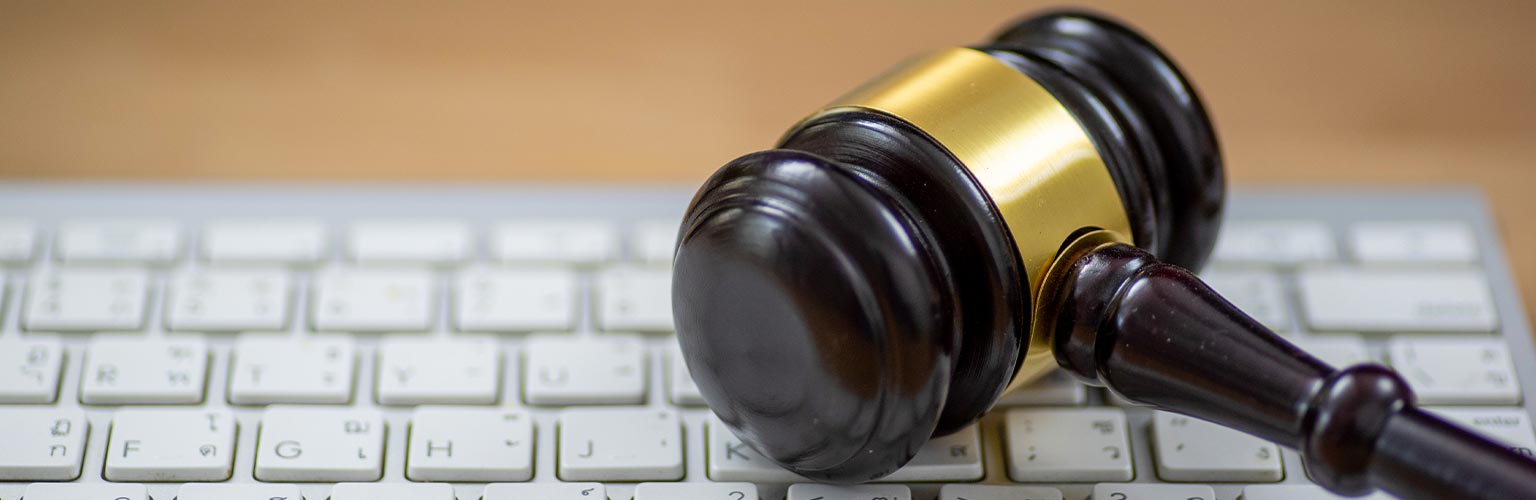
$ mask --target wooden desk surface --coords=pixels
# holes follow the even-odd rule
[[[766,146],[800,116],[906,56],[939,47],[979,42],[1009,19],[1041,6],[1015,1],[842,0],[759,4],[615,2],[399,2],[334,3],[235,1],[197,3],[49,1],[0,3],[0,177],[94,179],[356,179],[403,181],[539,180],[695,182],[731,157]],[[1136,24],[1166,47],[1200,86],[1219,126],[1233,183],[1470,184],[1484,189],[1493,202],[1530,311],[1536,311],[1536,67],[1527,53],[1536,45],[1536,2],[1090,2]]]

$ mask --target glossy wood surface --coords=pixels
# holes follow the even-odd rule
[[[789,123],[908,55],[939,47],[982,42],[1009,19],[1059,2],[786,1],[752,5],[720,2],[377,2],[285,3],[239,0],[227,2],[0,2],[0,174],[2,178],[137,179],[306,179],[698,182],[731,157],[767,147]],[[1198,83],[1217,122],[1234,187],[1258,183],[1471,184],[1490,194],[1530,313],[1536,308],[1536,72],[1522,53],[1536,44],[1536,3],[1515,1],[1345,2],[1141,2],[1125,0],[1084,2],[1123,17],[1155,37]]]

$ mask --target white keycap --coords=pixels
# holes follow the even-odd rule
[[[1421,221],[1417,222],[1372,222],[1355,224],[1350,230],[1350,243],[1356,258],[1363,262],[1422,262],[1473,263],[1479,258],[1477,244],[1471,228],[1464,223],[1444,221]]]
[[[1336,246],[1330,229],[1324,223],[1301,221],[1231,221],[1223,228],[1214,251],[1216,261],[1279,264],[1291,264],[1295,263],[1332,260],[1336,258]]]
[[[801,481],[805,479],[773,463],[739,439],[715,415],[710,415],[706,429],[707,435],[708,456],[707,473],[710,479],[716,481],[744,481],[760,483],[781,483]]]
[[[1430,412],[1488,437],[1507,446],[1517,454],[1536,459],[1536,433],[1533,429],[1529,415],[1524,409],[1516,408],[1433,408]]]
[[[139,330],[144,326],[148,284],[148,276],[144,271],[128,269],[55,269],[34,273],[30,279],[24,321],[27,329],[37,331]]]
[[[491,332],[571,330],[575,327],[578,286],[576,275],[567,269],[504,269],[476,268],[459,273],[453,287],[455,325],[459,331]]]
[[[194,404],[203,401],[209,360],[207,346],[200,337],[182,336],[146,338],[109,336],[94,338],[85,353],[85,362],[80,389],[80,402],[88,404]]]
[[[355,348],[349,336],[313,336],[300,339],[276,335],[244,335],[238,340],[232,354],[229,389],[229,403],[243,405],[261,405],[279,403],[343,404],[351,401],[355,363]]]
[[[58,339],[52,336],[34,336],[22,337],[12,336],[0,339],[0,404],[27,403],[51,403],[57,398],[64,355],[63,347]]]
[[[320,331],[424,331],[430,328],[434,320],[435,301],[432,275],[428,271],[408,269],[329,269],[316,276],[315,297],[311,311],[313,328]]]
[[[1394,337],[1389,344],[1389,357],[1393,368],[1409,381],[1420,403],[1425,405],[1446,404],[1456,405],[1475,404],[1519,404],[1521,396],[1511,357],[1506,344],[1499,338],[1471,338],[1463,336],[1404,336]]]
[[[174,500],[305,500],[297,485],[272,484],[230,484],[208,483],[189,483],[182,486]]]
[[[1293,344],[1315,357],[1327,363],[1335,368],[1340,368],[1373,361],[1368,352],[1366,344],[1362,338],[1356,335],[1336,334],[1328,334],[1286,339]]]
[[[262,417],[256,454],[255,478],[262,481],[320,482],[327,481],[375,481],[381,477],[386,428],[380,412],[368,409],[295,407],[270,406]]]
[[[22,497],[27,500],[151,500],[145,486],[141,484],[122,484],[88,483],[80,484],[58,483],[38,483],[28,485]]]
[[[439,483],[431,484],[397,483],[339,483],[333,489],[329,500],[455,500],[453,485]]]
[[[205,227],[203,238],[203,254],[209,261],[217,263],[311,264],[324,259],[329,249],[329,238],[325,224],[317,220],[297,219],[270,219],[253,218],[214,221]]]
[[[175,260],[181,252],[181,229],[175,221],[158,219],[82,219],[64,222],[59,229],[57,253],[58,258],[67,262],[160,263],[167,263]]]
[[[672,411],[634,408],[567,410],[559,419],[559,478],[568,481],[594,480],[615,481],[664,481],[681,479],[684,472],[681,419]]]
[[[1086,386],[1062,370],[1053,370],[1038,379],[1000,397],[996,404],[1000,406],[1076,406],[1086,404]]]
[[[4,443],[4,453],[0,453],[0,481],[66,481],[80,477],[89,425],[84,413],[77,409],[29,408],[0,408],[0,443]]]
[[[358,221],[349,228],[347,246],[350,257],[356,261],[370,263],[413,263],[448,264],[463,261],[471,256],[474,239],[469,225],[461,221],[434,219],[376,219]]]
[[[691,375],[680,350],[674,346],[668,357],[669,374],[668,379],[668,389],[670,401],[675,405],[686,406],[704,406],[706,403]]]
[[[1278,275],[1272,272],[1258,271],[1216,270],[1202,273],[1201,278],[1213,289],[1250,316],[1271,330],[1278,332],[1287,332],[1290,327],[1290,312],[1284,289]]]
[[[38,229],[36,223],[28,219],[12,218],[0,218],[0,263],[18,263],[31,260],[36,252],[38,245]]]
[[[455,337],[451,340],[439,338],[429,339],[400,337],[385,338],[380,347],[376,379],[377,401],[389,405],[444,404],[495,404],[500,392],[500,348],[490,337],[464,336]]]
[[[528,414],[504,409],[447,407],[420,407],[413,413],[408,447],[406,476],[414,481],[479,482],[524,481],[531,479],[533,470],[534,430],[533,420]]]
[[[667,264],[671,263],[675,252],[680,220],[648,220],[637,223],[634,227],[631,236],[631,254],[635,259],[645,262]]]
[[[1297,276],[1302,302],[1312,328],[1319,331],[1400,332],[1492,332],[1497,325],[1497,317],[1488,283],[1481,273],[1473,270],[1401,270],[1333,268],[1306,270]]]
[[[286,272],[274,270],[246,270],[220,269],[216,270],[186,271],[177,274],[168,292],[166,317],[167,327],[173,330],[216,331],[282,330],[287,327],[291,289],[291,280]]]
[[[533,262],[547,263],[592,264],[612,260],[616,256],[618,247],[617,229],[608,222],[593,220],[550,220],[507,221],[497,224],[493,229],[490,244],[493,257],[502,262],[522,263]]]
[[[946,484],[940,488],[938,500],[1063,500],[1062,492],[1056,488],[1036,486],[1011,486],[968,484]]]
[[[581,483],[573,482],[550,482],[548,483],[497,483],[487,485],[485,489],[481,500],[527,500],[531,499],[546,500],[607,500],[607,494],[604,484],[592,482]]]
[[[1132,479],[1131,456],[1124,412],[1118,409],[1096,408],[1092,409],[1014,409],[1008,411],[1005,418],[1009,477],[1018,482],[1069,482],[1124,481]]]
[[[121,409],[113,417],[104,475],[109,481],[224,481],[232,475],[237,427],[233,415],[226,409]]]
[[[968,481],[981,479],[984,473],[983,469],[979,433],[975,426],[971,426],[946,436],[932,438],[921,447],[911,461],[887,477],[879,479],[882,482],[945,481]]]
[[[1201,485],[1169,484],[1127,483],[1112,484],[1107,483],[1103,483],[1095,485],[1091,499],[1118,500],[1216,500],[1215,491],[1209,486]]]
[[[791,484],[787,492],[786,500],[876,500],[880,499],[893,500],[912,500],[912,495],[909,487],[904,485],[884,484],[872,485],[868,484],[860,485],[838,485],[807,483]]]
[[[1160,411],[1154,413],[1152,433],[1154,451],[1158,477],[1168,481],[1223,482],[1273,482],[1283,478],[1280,450],[1276,445],[1234,430],[1199,419]]]
[[[595,293],[598,301],[598,311],[597,320],[601,329],[606,330],[653,332],[674,330],[671,302],[671,270],[663,268],[624,267],[608,268],[599,274]]]
[[[1244,487],[1241,500],[1350,500],[1349,498],[1332,494],[1318,486],[1310,485],[1253,485]],[[1357,497],[1353,500],[1395,500],[1392,496],[1382,492],[1378,492],[1362,497]]]
[[[756,485],[749,483],[640,483],[635,490],[634,500],[755,500],[759,498]]]
[[[646,393],[646,353],[641,338],[631,335],[607,335],[600,337],[572,337],[557,335],[536,335],[530,337],[525,346],[524,396],[527,403],[539,405],[622,404],[638,404],[644,402]]]

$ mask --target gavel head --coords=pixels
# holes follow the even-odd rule
[[[722,167],[699,189],[682,223],[674,266],[673,308],[684,358],[710,407],[734,433],[766,457],[807,478],[835,482],[862,482],[883,476],[904,465],[931,436],[950,433],[975,422],[1005,392],[1056,365],[1048,337],[1032,333],[1043,278],[1064,246],[1085,233],[1141,246],[1170,263],[1198,269],[1214,244],[1225,189],[1218,147],[1209,118],[1195,90],[1169,58],[1142,36],[1117,22],[1082,12],[1056,12],[1029,18],[1008,29],[986,46],[945,50],[913,59],[809,116],[786,133],[776,149],[749,154]]]

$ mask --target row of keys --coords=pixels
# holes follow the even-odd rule
[[[377,481],[384,475],[384,445],[390,427],[376,409],[274,406],[262,414],[255,452],[255,479],[273,482]],[[421,407],[411,413],[403,473],[412,481],[457,482],[526,482],[533,477],[536,432],[533,417],[523,412],[501,408]],[[240,423],[225,409],[122,409],[113,414],[102,476],[109,481],[225,481],[231,479]],[[1008,477],[1017,482],[1125,482],[1135,478],[1124,412],[1116,408],[1093,409],[1014,409],[1005,413],[1004,428]],[[683,423],[677,412],[642,408],[566,410],[556,423],[556,474],[564,481],[672,481],[684,478]],[[1198,419],[1158,412],[1150,428],[1156,475],[1167,482],[1278,482],[1285,477],[1278,446]],[[0,481],[68,481],[81,475],[89,424],[80,410],[8,409],[0,411],[0,438],[10,446],[0,460]],[[879,482],[974,481],[984,477],[979,431],[974,426],[927,442],[909,464]],[[781,468],[742,443],[713,416],[706,425],[706,475],[715,482],[792,483],[805,480]],[[1528,414],[1517,408],[1444,408],[1431,411],[1482,433],[1529,457],[1536,443]]]
[[[633,500],[759,500],[756,485],[749,483],[663,483],[649,482],[636,485]],[[479,500],[604,500],[610,498],[603,483],[498,484],[488,484]],[[452,486],[444,484],[384,483],[339,483],[332,490],[329,500],[456,500]],[[283,500],[304,498],[297,486],[280,484],[218,484],[195,483],[181,486],[176,500]],[[1137,483],[1102,483],[1095,485],[1091,498],[1114,500],[1215,500],[1211,486]],[[110,498],[120,500],[149,500],[145,486],[132,484],[78,484],[38,483],[28,487],[24,495],[27,500],[78,500],[84,498]],[[909,487],[901,485],[875,485],[841,486],[802,483],[789,486],[786,500],[907,500],[913,498]],[[938,500],[1063,500],[1062,491],[1053,487],[957,484],[946,484],[940,488]],[[1243,488],[1243,500],[1333,500],[1342,498],[1329,493],[1319,487],[1306,485],[1254,485]],[[1366,500],[1389,500],[1389,496],[1379,493],[1365,497]]]
[[[375,401],[389,405],[448,404],[494,404],[502,400],[503,361],[520,358],[522,399],[533,405],[590,405],[639,404],[647,400],[649,354],[643,336],[618,333],[599,336],[536,334],[525,338],[519,356],[503,356],[501,343],[493,337],[468,335],[440,338],[400,335],[384,336],[378,347],[374,377]],[[231,355],[228,402],[241,405],[292,403],[344,404],[353,401],[357,348],[350,336],[326,335],[299,338],[280,335],[249,334],[238,337]],[[81,402],[89,404],[193,404],[203,402],[211,353],[201,336],[182,335],[148,338],[104,334],[93,339],[86,349],[79,394]],[[1419,401],[1432,405],[1519,404],[1521,393],[1510,353],[1502,340],[1494,337],[1401,335],[1387,342],[1387,361],[1412,384]],[[0,339],[0,403],[46,403],[56,401],[64,364],[63,343],[56,337],[35,335]],[[1086,388],[1059,371],[999,400],[1001,406],[1081,405],[1086,402]],[[1355,335],[1295,337],[1292,341],[1334,367],[1370,361],[1365,342]],[[676,405],[697,406],[704,403],[676,349],[667,358],[666,384],[669,400]]]
[[[1346,248],[1356,261],[1370,263],[1472,263],[1479,258],[1478,245],[1472,229],[1464,223],[1448,221],[1376,221],[1355,223],[1349,227]],[[1333,232],[1326,223],[1311,221],[1246,221],[1234,221],[1223,228],[1214,251],[1215,260],[1232,263],[1286,264],[1334,261],[1340,258]]]
[[[492,332],[572,329],[577,324],[578,274],[572,270],[483,268],[458,273],[450,282],[451,322],[460,331]],[[308,321],[316,331],[427,331],[435,324],[438,308],[436,274],[427,270],[353,268],[324,270],[315,276]],[[286,329],[293,314],[293,278],[284,270],[207,269],[181,271],[171,277],[165,307],[165,327],[178,331],[242,331]],[[117,331],[144,329],[148,315],[150,273],[131,269],[54,269],[34,273],[23,310],[22,326],[34,331]],[[596,272],[596,324],[604,330],[671,331],[670,273],[667,269],[621,266]]]
[[[1455,332],[1496,333],[1499,322],[1489,283],[1477,270],[1456,268],[1408,270],[1396,269],[1323,267],[1301,269],[1295,273],[1300,310],[1305,316],[1303,326],[1291,313],[1291,303],[1280,274],[1268,271],[1225,268],[1204,272],[1202,277],[1210,286],[1266,327],[1279,332],[1287,332],[1303,328],[1323,332],[1451,333]]]
[[[476,251],[475,227],[457,219],[366,219],[349,224],[343,237],[345,257],[357,262],[376,263],[458,264],[475,258]],[[57,232],[55,256],[63,262],[168,264],[182,258],[185,235],[181,223],[165,219],[82,219],[63,222]],[[331,238],[326,224],[312,219],[234,219],[211,222],[205,227],[200,254],[211,262],[285,264],[314,264],[328,257]],[[487,243],[489,258],[502,262],[528,262],[590,264],[613,261],[619,257],[619,227],[613,223],[593,220],[522,220],[497,223],[490,228]],[[628,250],[635,260],[664,263],[671,260],[677,225],[676,221],[642,221],[634,225]],[[0,263],[32,260],[42,243],[37,223],[24,219],[0,218]]]

